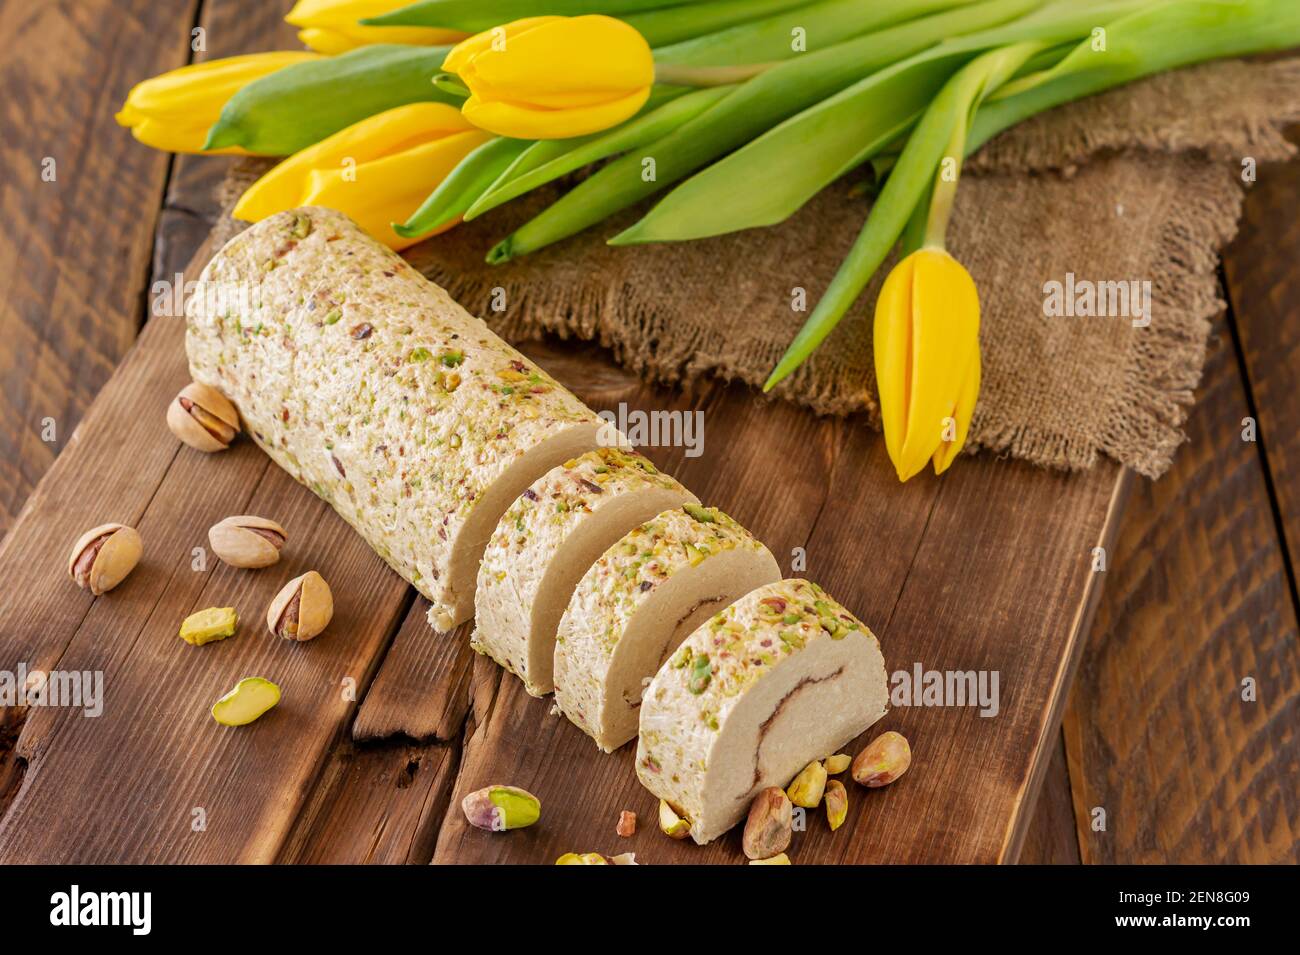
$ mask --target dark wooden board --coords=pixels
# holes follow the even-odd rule
[[[1214,339],[1199,402],[1188,424],[1190,441],[1179,453],[1167,480],[1137,484],[1108,572],[1107,590],[1076,685],[1065,727],[1079,839],[1084,863],[1300,862],[1300,809],[1296,793],[1300,683],[1296,654],[1297,624],[1257,446],[1241,440],[1241,420],[1248,412],[1231,340],[1221,323]],[[1242,680],[1249,677],[1258,683],[1258,702],[1242,701]],[[1105,830],[1093,829],[1097,810],[1105,812]]]
[[[71,4],[10,2],[0,2],[0,165],[3,183],[0,195],[0,278],[0,418],[0,536],[9,528],[36,483],[70,442],[82,415],[136,337],[145,293],[151,241],[169,163],[167,155],[143,148],[113,122],[113,113],[139,78],[185,64],[189,53],[186,34],[199,0],[161,4],[151,0],[88,0]]]

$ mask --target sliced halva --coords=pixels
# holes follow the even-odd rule
[[[478,575],[473,646],[519,676],[533,696],[552,690],[552,663],[557,627],[580,577],[607,548],[631,528],[666,509],[695,501],[696,497],[640,454],[617,448],[600,448],[555,467],[526,489],[502,517],[485,550]]]
[[[471,617],[478,560],[502,513],[531,482],[554,466],[598,446],[602,423],[592,411],[423,276],[338,211],[304,208],[269,217],[228,242],[205,267],[187,307],[187,350],[193,379],[219,389],[236,404],[250,434],[274,461],[332,505],[392,567],[431,601],[430,622],[443,631]]]
[[[755,794],[769,786],[785,786],[808,763],[834,753],[885,714],[888,700],[886,673],[878,640],[865,626],[813,583],[795,578],[760,587],[710,619],[687,638],[654,677],[643,699],[636,765],[640,782],[689,820],[694,841],[703,845],[723,833],[745,815]]]
[[[555,701],[559,709],[608,753],[636,736],[642,692],[668,655],[706,619],[753,589],[780,580],[779,566],[767,548],[721,510],[690,504],[664,512],[624,536],[601,556],[579,581],[559,626],[554,658]]]

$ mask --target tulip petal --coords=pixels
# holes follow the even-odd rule
[[[513,40],[536,27],[551,21],[566,19],[558,16],[548,15],[524,18],[476,34],[462,41],[449,52],[442,65],[444,71],[459,74],[472,59],[483,52],[491,52],[493,46],[504,40],[507,50]]]
[[[508,39],[503,50],[486,49],[475,54],[459,73],[474,92],[490,91],[491,97],[555,109],[588,106],[650,86],[654,80],[654,59],[644,38],[631,25],[607,16],[591,15],[552,20]]]
[[[455,107],[439,103],[419,102],[388,110],[346,128],[314,145],[296,153],[272,169],[246,190],[231,213],[235,218],[256,222],[278,211],[308,204],[305,183],[314,170],[342,171],[350,167],[359,181],[361,165],[431,142],[473,132],[480,143],[488,137],[474,128]],[[427,179],[422,184],[425,195],[437,180]]]
[[[942,443],[932,459],[936,475],[942,474],[951,464],[965,444],[981,384],[981,360],[978,350],[973,355],[971,364],[966,374],[958,401],[952,413],[956,423],[956,436],[953,441]]]
[[[570,138],[600,131],[619,124],[634,115],[647,101],[651,90],[647,88],[619,99],[584,108],[556,110],[531,109],[504,102],[484,102],[472,95],[462,106],[465,117],[477,127],[511,138],[540,140]]]
[[[874,357],[882,427],[889,457],[897,465],[906,430],[909,399],[912,304],[912,278],[915,263],[910,255],[892,270],[883,285],[877,301],[873,329]]]
[[[912,290],[912,342],[911,365],[912,385],[910,393],[906,436],[896,463],[901,474],[913,475],[921,470],[939,448],[957,402],[972,352],[978,348],[978,293],[968,273],[947,253],[938,249],[922,249],[913,255],[915,262]]]

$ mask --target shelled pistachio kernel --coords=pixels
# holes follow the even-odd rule
[[[81,587],[98,596],[116,587],[136,566],[142,554],[142,541],[136,529],[117,523],[108,523],[89,530],[76,541],[70,554],[68,569],[70,577]]]
[[[517,787],[501,785],[492,785],[469,794],[462,799],[462,809],[468,822],[477,828],[493,831],[503,831],[527,827],[536,822],[540,816],[540,801],[530,793]]]
[[[578,853],[570,852],[562,855],[556,860],[555,865],[608,865],[612,864],[609,859],[598,853]]]
[[[658,810],[659,827],[664,834],[676,840],[686,839],[690,832],[690,824],[689,820],[680,815],[666,800],[660,798]]]
[[[326,581],[316,571],[310,571],[289,581],[274,598],[268,608],[266,620],[268,628],[273,635],[300,642],[310,640],[319,634],[328,626],[333,614],[333,604],[332,593]]]
[[[216,389],[193,381],[180,391],[169,405],[166,418],[169,430],[184,443],[200,451],[209,453],[226,450],[240,430],[238,413],[233,404]]]
[[[834,754],[823,761],[824,767],[829,776],[837,775],[850,768],[852,758],[848,754]]]
[[[784,790],[777,787],[769,787],[759,792],[752,802],[743,832],[742,847],[747,859],[767,859],[782,853],[789,845],[792,834],[792,805]]]
[[[748,865],[792,865],[791,861],[785,853],[781,853],[773,857],[765,859],[750,859]]]
[[[814,761],[798,774],[788,787],[787,794],[793,804],[808,809],[815,809],[821,802],[827,779],[827,773],[823,765],[818,761]]]
[[[207,533],[212,550],[223,562],[235,567],[249,569],[262,568],[276,563],[287,538],[284,528],[274,521],[253,515],[241,515],[226,518],[211,527]]]
[[[228,693],[213,704],[211,711],[213,717],[218,723],[228,726],[243,726],[254,721],[278,704],[280,697],[280,688],[270,681],[259,677],[250,677],[242,680]]]
[[[181,624],[179,636],[189,644],[199,646],[212,642],[225,639],[234,635],[238,625],[238,616],[234,607],[218,608],[213,607],[203,610],[189,616]]]
[[[904,736],[894,731],[888,731],[875,738],[854,760],[852,766],[852,779],[860,784],[872,788],[882,787],[895,781],[909,769],[911,761],[910,745]]]
[[[824,802],[829,826],[832,831],[837,830],[845,822],[848,806],[847,792],[842,782],[832,779],[826,785],[824,796]]]

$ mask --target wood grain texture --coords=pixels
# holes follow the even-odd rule
[[[1067,864],[1077,865],[1081,863],[1064,737],[1062,731],[1057,737],[1033,814],[1025,829],[1023,844],[1017,862],[1028,865]]]
[[[1300,745],[1296,733],[1300,709],[1296,615],[1271,510],[1258,445],[1240,440],[1247,405],[1230,337],[1221,323],[1215,337],[1198,403],[1187,424],[1189,439],[1166,480],[1137,484],[1106,577],[1107,589],[1073,693],[1065,731],[1082,859],[1088,863],[1294,862],[1300,860],[1300,809],[1294,780],[1300,777]],[[1257,703],[1242,700],[1243,679],[1257,682]],[[1105,831],[1093,830],[1093,813],[1105,811]]]
[[[1291,563],[1300,555],[1300,397],[1300,270],[1295,265],[1300,261],[1300,162],[1260,166],[1257,183],[1246,202],[1239,235],[1224,255],[1224,277],[1250,395],[1250,412],[1258,417],[1262,448]],[[1300,143],[1300,126],[1289,131],[1291,140]]]
[[[8,226],[0,235],[0,379],[0,532],[7,530],[40,477],[70,443],[86,409],[137,336],[147,284],[150,247],[169,157],[142,147],[112,119],[131,86],[145,76],[184,64],[188,54],[187,34],[198,0],[161,4],[147,0],[91,0],[70,4],[6,1],[0,3],[0,122],[1,218]],[[45,419],[53,421],[53,440],[45,440]]]
[[[439,823],[448,810],[449,799],[459,761],[459,745],[416,744],[403,740],[359,746],[342,739],[330,754],[325,767],[277,860],[282,863],[304,864],[365,863],[388,864],[425,864],[431,859]]]

